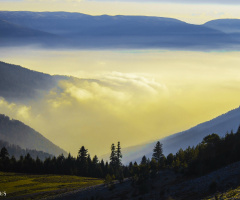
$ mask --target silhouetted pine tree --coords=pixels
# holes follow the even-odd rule
[[[116,163],[117,167],[119,167],[123,164],[121,162],[122,156],[120,144],[120,143],[119,141],[117,146],[116,153]]]
[[[9,160],[9,154],[6,148],[4,147],[3,147],[0,152],[0,170],[7,171],[9,170],[10,161]]]
[[[153,153],[152,158],[154,158],[157,162],[159,166],[160,164],[161,159],[163,156],[162,144],[158,141],[156,144],[156,145],[153,150]]]
[[[117,165],[117,161],[116,148],[114,144],[114,142],[111,146],[110,162],[110,166],[114,169],[115,169]]]
[[[79,151],[78,154],[78,164],[79,162],[78,168],[79,166],[78,171],[80,173],[78,174],[82,176],[87,175],[88,171],[88,164],[87,160],[88,154],[87,155],[88,151],[88,150],[84,148],[86,147],[82,146]]]

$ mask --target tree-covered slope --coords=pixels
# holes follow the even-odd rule
[[[33,159],[36,159],[37,157],[41,160],[43,161],[47,158],[49,157],[53,157],[53,155],[42,151],[39,151],[31,149],[24,149],[20,147],[17,145],[13,144],[9,144],[8,142],[1,140],[0,141],[0,149],[4,148],[3,147],[7,148],[8,154],[9,152],[9,157],[15,156],[14,157],[17,159],[19,159],[21,155],[22,156],[24,157],[25,156],[29,153]]]
[[[33,71],[23,67],[6,63],[0,61],[0,97],[2,97],[8,100],[18,100],[16,101],[25,100],[31,98],[38,97],[38,96],[46,91],[48,91],[52,88],[56,86],[57,86],[58,80],[62,78],[59,76],[53,76],[39,72]]]
[[[0,136],[1,140],[8,142],[10,144],[18,145],[20,147],[24,149],[29,149],[41,151],[57,156],[61,154],[68,155],[65,151],[54,144],[42,135],[33,129],[28,126],[17,120],[12,120],[7,116],[0,114]]]
[[[240,124],[240,107],[239,107],[215,118],[209,121],[200,124],[185,131],[177,133],[159,140],[163,145],[163,152],[166,156],[170,153],[176,153],[180,148],[185,149],[189,146],[194,146],[201,142],[204,137],[210,134],[215,133],[222,137],[228,132],[234,131],[235,132],[238,128]],[[133,147],[128,148],[123,150],[125,154],[124,161],[126,163],[136,160],[140,162],[142,155],[146,155],[148,157],[152,157],[152,151],[156,142],[152,142],[154,143],[149,143],[144,145],[140,145]]]

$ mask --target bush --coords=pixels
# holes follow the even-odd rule
[[[115,178],[114,174],[113,176],[110,176],[108,173],[105,179],[104,184],[108,186],[109,190],[113,190],[115,187],[114,183],[113,182],[113,181]]]

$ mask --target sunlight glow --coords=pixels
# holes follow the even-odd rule
[[[33,49],[12,48],[7,50],[1,48],[2,61],[23,66],[34,70],[52,74],[66,74],[81,78],[77,80],[63,81],[59,83],[60,90],[53,90],[40,99],[35,99],[26,105],[18,103],[12,104],[4,100],[0,100],[0,110],[11,117],[21,120],[41,133],[55,143],[75,155],[80,145],[85,145],[91,154],[104,154],[108,152],[111,143],[120,140],[123,147],[134,145],[158,139],[183,130],[210,119],[239,106],[240,94],[240,71],[239,67],[240,59],[239,52],[200,52],[151,50],[145,51],[60,51]]]

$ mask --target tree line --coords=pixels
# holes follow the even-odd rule
[[[158,140],[153,150],[152,158],[150,159],[145,156],[143,156],[140,163],[132,162],[125,166],[122,163],[122,156],[120,142],[116,145],[112,143],[111,147],[110,162],[100,161],[96,155],[92,158],[84,146],[81,147],[76,158],[69,153],[67,157],[61,155],[57,157],[50,157],[42,161],[39,158],[33,159],[30,154],[21,157],[17,161],[13,155],[10,159],[6,147],[1,149],[0,156],[0,171],[4,171],[41,174],[57,174],[74,175],[101,178],[105,178],[108,183],[115,179],[122,180],[127,177],[131,177],[132,183],[145,188],[146,185],[150,180],[155,178],[159,171],[167,169],[183,173],[186,175],[194,176],[202,175],[237,161],[240,161],[240,126],[236,133],[231,132],[226,134],[225,137],[220,138],[217,134],[214,133],[203,138],[202,142],[196,146],[189,147],[185,150],[181,149],[175,154],[170,153],[166,158],[164,155],[162,145]]]
[[[129,176],[128,169],[126,166],[123,166],[121,160],[122,156],[120,143],[119,141],[117,147],[112,143],[111,149],[110,162],[104,162],[104,160],[100,161],[96,154],[92,159],[87,149],[83,146],[79,149],[78,154],[76,158],[69,153],[67,157],[64,157],[63,154],[56,157],[48,157],[43,161],[38,158],[33,159],[29,153],[25,156],[21,156],[18,160],[13,156],[10,158],[7,150],[4,146],[1,150],[0,155],[0,171],[15,172],[23,173],[46,174],[54,174],[75,175],[89,177],[104,178],[108,175],[113,176],[119,179],[122,179]]]
[[[17,159],[19,159],[21,155],[24,156],[25,156],[29,153],[30,154],[32,158],[36,159],[37,157],[41,160],[44,160],[49,157],[53,157],[53,155],[42,151],[40,151],[29,149],[23,149],[18,146],[19,145],[9,144],[8,142],[0,140],[0,147],[6,147],[9,154],[10,155],[15,155],[13,156]]]
[[[148,176],[155,175],[157,171],[161,170],[168,169],[183,173],[189,176],[200,176],[235,162],[240,161],[240,125],[236,133],[232,131],[221,138],[215,133],[209,135],[203,138],[202,142],[196,146],[190,147],[184,150],[180,148],[175,155],[171,153],[165,157],[162,153],[162,144],[158,142],[153,150],[154,152],[151,160],[146,158],[146,156],[143,156],[140,165],[136,163],[130,163],[129,167],[132,168],[132,176],[139,177],[143,176],[144,173]],[[141,171],[145,172],[141,174]]]

